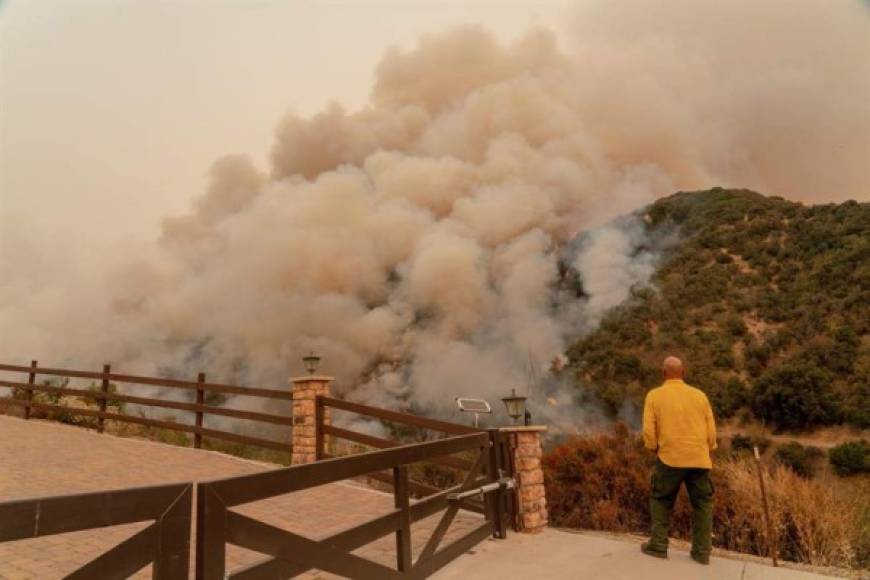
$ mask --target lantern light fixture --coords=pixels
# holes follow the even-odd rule
[[[318,369],[321,358],[312,352],[302,358],[306,369],[310,375],[314,375]]]
[[[502,398],[506,408],[508,416],[513,420],[514,424],[516,424],[520,418],[525,416],[526,412],[525,408],[525,404],[527,397],[523,396],[518,396],[515,391],[515,389],[512,389],[511,396]]]

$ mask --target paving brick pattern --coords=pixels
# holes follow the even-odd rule
[[[29,421],[0,415],[0,501],[176,482],[199,481],[259,472],[275,466],[243,460],[217,453],[95,433],[84,429],[43,421]],[[356,482],[339,482],[241,506],[238,511],[280,527],[317,540],[392,510],[392,496],[368,488]],[[0,580],[60,578],[142,529],[147,522],[0,544]],[[395,540],[391,535],[353,553],[391,566],[395,566]],[[456,518],[442,546],[481,523],[480,516],[462,513]],[[416,551],[421,549],[441,515],[437,514],[413,525],[412,544]],[[262,559],[262,555],[228,545],[227,561],[229,570]],[[324,572],[313,571],[302,577],[310,579],[337,578]],[[150,578],[150,569],[146,568],[135,577]]]

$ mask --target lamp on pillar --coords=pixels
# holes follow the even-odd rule
[[[525,404],[527,397],[523,396],[518,396],[515,391],[515,389],[512,389],[511,396],[502,398],[506,408],[508,416],[512,419],[515,424],[517,423],[520,417],[524,417],[526,415]]]
[[[314,375],[318,369],[321,358],[312,352],[302,358],[306,369],[310,375]]]

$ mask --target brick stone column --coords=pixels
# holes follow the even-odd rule
[[[539,533],[548,525],[548,516],[542,464],[542,436],[547,430],[547,426],[517,426],[501,428],[501,431],[507,433],[512,438],[513,455],[518,502],[519,506],[518,517],[523,533]]]
[[[311,463],[316,461],[316,435],[315,400],[317,396],[330,396],[330,383],[334,381],[332,377],[311,375],[291,379],[291,387],[293,399],[292,411],[293,415],[293,441],[292,465]],[[329,424],[330,418],[329,410],[327,408],[324,412],[324,424]]]

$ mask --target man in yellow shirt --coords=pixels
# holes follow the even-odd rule
[[[709,400],[703,392],[683,382],[684,365],[677,357],[668,357],[663,364],[664,383],[647,394],[644,405],[643,436],[645,447],[658,453],[652,478],[650,507],[651,521],[651,539],[640,547],[645,554],[662,558],[667,558],[669,524],[670,514],[682,483],[686,486],[693,512],[691,558],[702,564],[708,564],[711,550],[713,488],[709,474],[712,464],[709,452],[717,448],[715,422]]]

